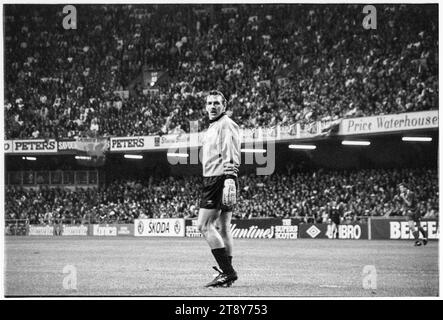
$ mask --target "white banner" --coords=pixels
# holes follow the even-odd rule
[[[72,150],[76,150],[77,148],[77,141],[75,140],[59,140],[58,143],[58,149],[59,151]]]
[[[184,219],[134,219],[134,235],[137,237],[185,237],[185,224]]]
[[[127,151],[148,150],[153,146],[153,137],[145,136],[137,136],[135,137],[118,137],[110,139],[110,151]],[[151,139],[152,141],[151,145],[149,142]]]
[[[344,119],[341,122],[338,134],[341,135],[367,134],[381,132],[387,132],[409,130],[425,129],[434,128],[438,128],[438,110],[428,111],[388,115],[356,118]]]
[[[389,221],[390,231],[390,239],[414,239],[414,236],[410,229],[408,221]],[[437,221],[421,221],[420,224],[428,233],[428,239],[439,239],[439,230]],[[420,235],[421,237],[421,232]]]
[[[39,153],[56,153],[58,150],[58,145],[56,139],[49,139],[47,140],[9,140],[5,141],[5,144],[4,148],[6,153],[12,152],[15,153],[24,153],[28,154]]]
[[[313,138],[323,134],[333,125],[339,126],[337,134],[335,129],[333,134],[344,135],[352,135],[388,132],[438,128],[438,110],[366,117],[343,119],[339,121],[320,121],[302,125],[298,123],[288,126],[277,126],[269,128],[240,129],[241,143],[254,143],[260,141],[274,141],[304,139]],[[110,138],[108,150],[106,139],[90,139],[93,143],[80,141],[84,144],[71,142],[57,141],[53,139],[45,140],[5,140],[4,145],[4,153],[19,153],[23,154],[46,153],[57,153],[59,144],[61,149],[68,150],[74,146],[77,150],[80,145],[91,146],[101,145],[100,150],[95,150],[101,152],[109,150],[115,152],[176,149],[202,146],[204,131],[203,132],[171,134],[160,136],[148,136],[118,137]],[[85,150],[85,146],[79,149]]]
[[[87,236],[88,231],[88,227],[84,225],[77,226],[67,225],[63,225],[62,230],[62,236]]]
[[[10,140],[5,140],[4,143],[4,152],[7,153],[12,153],[12,141]]]
[[[93,236],[117,236],[117,226],[99,225],[95,224],[94,226],[93,224]]]
[[[281,127],[279,126],[275,126],[271,128],[262,128],[244,129],[240,129],[240,137],[241,143],[253,143],[259,141],[276,141],[280,139],[280,132]]]
[[[40,226],[30,225],[29,228],[29,235],[32,236],[53,236],[54,234],[54,227],[52,226],[46,225],[48,226]]]
[[[275,238],[278,239],[297,239],[298,237],[298,226],[296,225],[284,225],[280,226],[275,226]]]
[[[179,148],[198,147],[202,145],[200,138],[201,133],[196,133],[188,134],[182,133],[184,134],[175,134],[159,136],[151,136],[123,137],[111,138],[110,141],[110,151],[131,151],[154,150]]]
[[[202,139],[206,131],[201,132],[188,134],[189,133],[173,134],[158,136],[148,136],[126,137],[118,137],[110,139],[110,151],[131,151],[158,150],[169,149],[174,150],[182,148],[190,148],[202,146]],[[276,127],[274,128],[242,129],[240,129],[240,137],[242,143],[251,143],[259,141],[275,141],[279,139],[280,131],[280,127]]]

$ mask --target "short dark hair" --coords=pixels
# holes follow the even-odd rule
[[[217,95],[222,97],[223,104],[226,108],[227,104],[227,100],[221,91],[217,90],[212,90],[208,93],[207,97],[210,96],[212,96]]]

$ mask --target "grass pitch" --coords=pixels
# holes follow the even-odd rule
[[[191,297],[317,297],[356,296],[367,297],[404,296],[437,296],[439,287],[438,258],[438,242],[432,240],[427,246],[414,247],[412,241],[327,240],[313,239],[281,240],[235,239],[234,266],[238,270],[239,280],[230,288],[204,288],[203,285],[212,280],[215,272],[211,267],[215,262],[205,241],[200,238],[131,238],[63,237],[5,237],[5,296],[132,296]],[[364,268],[367,264],[376,268],[377,290],[363,289]],[[68,265],[75,266],[77,282],[76,289],[64,289],[63,282],[67,274],[62,271]]]

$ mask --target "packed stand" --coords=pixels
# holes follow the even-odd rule
[[[243,175],[239,178],[240,186],[238,204],[234,212],[234,217],[243,219],[272,217],[291,218],[298,218],[305,222],[328,222],[331,207],[340,204],[344,205],[342,216],[343,221],[355,221],[370,216],[386,216],[405,215],[398,197],[398,183],[406,182],[417,195],[419,202],[419,209],[425,217],[438,217],[438,176],[436,169],[393,169],[386,170],[331,171],[293,172],[277,173],[270,176]],[[6,188],[6,200],[5,215],[6,219],[29,219],[30,223],[37,224],[64,222],[76,224],[83,223],[132,223],[135,218],[166,218],[170,217],[195,218],[198,213],[202,179],[199,175],[186,177],[151,178],[147,181],[127,180],[116,180],[103,187],[91,189],[51,189],[43,187],[36,190],[28,190],[10,186]]]
[[[64,15],[60,5],[5,5],[5,131],[7,139],[26,138],[72,138],[80,136],[127,136],[189,132],[189,120],[200,120],[203,128],[207,123],[204,116],[204,96],[208,89],[221,89],[229,100],[230,114],[243,127],[286,125],[347,117],[438,109],[438,9],[431,5],[377,5],[377,30],[363,29],[363,5],[227,5],[77,5],[77,29],[62,29]],[[143,84],[146,70],[165,72],[155,85]],[[122,89],[129,92],[128,98],[121,93]],[[154,89],[150,94],[143,89]]]

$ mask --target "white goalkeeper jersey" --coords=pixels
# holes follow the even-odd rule
[[[219,118],[211,123],[203,138],[202,156],[203,176],[208,177],[219,176],[223,175],[225,163],[232,163],[239,166],[241,161],[240,148],[241,144],[240,139],[239,126],[225,114],[222,114]]]

